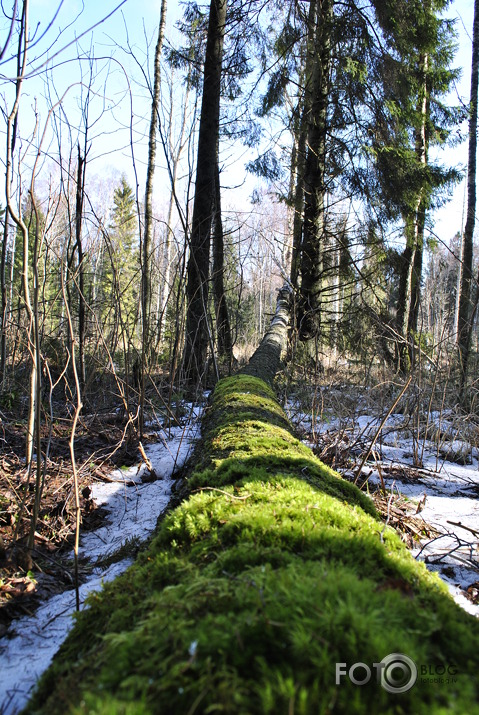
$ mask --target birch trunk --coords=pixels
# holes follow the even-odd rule
[[[154,82],[150,118],[147,173],[145,194],[144,231],[141,253],[141,292],[142,326],[141,373],[140,398],[140,436],[142,437],[144,419],[145,377],[146,368],[149,357],[149,334],[150,300],[151,289],[149,268],[153,228],[152,224],[153,218],[152,201],[157,142],[156,138],[160,92],[161,66],[160,62],[165,28],[167,0],[162,0],[157,42],[155,50],[154,67]]]

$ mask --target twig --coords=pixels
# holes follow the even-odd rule
[[[430,561],[428,563],[435,563],[441,560],[447,556],[453,553],[458,549],[465,546],[471,548],[473,548],[471,544],[461,539],[455,533],[451,532],[447,532],[436,537],[432,539],[423,545],[417,555],[416,553],[415,559],[418,560],[423,551],[433,543],[443,538],[450,538],[454,539],[458,542],[458,546],[450,550],[446,553],[440,556],[438,560]]]
[[[79,565],[78,561],[81,517],[81,513],[78,472],[76,464],[75,453],[75,437],[76,429],[82,406],[81,391],[75,356],[75,338],[72,319],[67,299],[65,287],[64,264],[62,259],[61,268],[61,285],[70,335],[71,343],[71,359],[75,384],[77,401],[74,416],[69,443],[71,461],[73,474],[76,518],[75,523],[74,566],[75,586],[76,610],[80,611],[79,572]]]
[[[374,446],[387,420],[390,416],[404,394],[409,386],[412,379],[412,375],[410,375],[406,383],[396,399],[384,417],[379,426],[372,440],[368,449],[365,454],[357,471],[356,477],[354,483],[356,485],[363,468],[366,462],[369,457]]]
[[[468,531],[474,535],[474,536],[479,537],[479,532],[468,527],[464,525],[460,522],[455,522],[448,520],[447,519],[447,523],[461,528]]]
[[[251,493],[244,496],[238,496],[231,494],[227,491],[212,487],[204,487],[194,490],[193,493],[205,491],[213,491],[218,492],[232,499],[241,500],[243,501],[251,497]]]
[[[150,474],[155,472],[154,471],[152,464],[145,451],[141,442],[141,440],[138,445],[139,450],[143,460]]]
[[[59,567],[69,578],[72,584],[74,580],[69,570],[66,568],[58,561],[49,555],[34,548],[33,553],[49,561]],[[37,532],[34,536],[38,536]]]
[[[388,501],[387,508],[387,512],[386,519],[384,523],[384,526],[381,532],[380,537],[381,542],[385,541],[384,540],[384,533],[389,523],[390,519],[390,510],[393,498],[394,498],[394,493],[395,481],[394,481],[391,487],[391,492]]]

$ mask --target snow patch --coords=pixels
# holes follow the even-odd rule
[[[190,415],[194,419],[186,426],[180,426],[158,433],[159,443],[145,445],[145,451],[157,477],[156,481],[143,483],[142,479],[149,473],[144,464],[124,470],[115,470],[110,476],[112,483],[96,483],[91,486],[94,501],[108,512],[107,523],[95,531],[81,534],[79,556],[95,563],[116,551],[132,538],[146,539],[154,530],[159,515],[165,510],[170,498],[174,471],[185,463],[199,434],[200,408],[190,406]],[[31,616],[13,621],[8,632],[0,641],[0,715],[16,715],[27,703],[34,686],[48,666],[74,624],[75,590],[70,590],[50,598]],[[132,559],[125,559],[106,568],[95,567],[90,578],[79,588],[82,605],[87,596],[118,576],[132,563]]]
[[[14,635],[9,640],[6,636],[0,640],[1,681],[0,686],[0,712],[4,715],[13,715],[18,712],[26,705],[29,696],[37,681],[48,666],[74,624],[73,615],[75,611],[75,591],[70,590],[50,598],[43,606],[39,607],[33,616],[19,619],[12,624],[10,630]],[[88,595],[102,588],[102,584],[112,580],[125,571],[132,561],[125,560],[111,566],[106,570],[97,569],[93,577],[80,587],[80,597],[83,602]]]
[[[479,617],[479,604],[474,604],[464,595],[467,588],[479,582],[479,476],[478,449],[468,441],[469,435],[468,427],[450,410],[429,412],[426,432],[426,424],[419,426],[410,416],[399,413],[390,415],[381,429],[368,462],[363,469],[363,476],[368,476],[369,485],[379,486],[383,477],[386,488],[393,487],[417,504],[426,500],[419,515],[439,532],[439,537],[422,543],[412,552],[415,557],[424,561],[429,569],[438,573],[448,586],[455,601],[469,613]],[[359,404],[344,420],[336,417],[329,408],[324,410],[323,415],[327,414],[327,422],[304,412],[295,400],[289,400],[286,409],[291,420],[302,430],[311,431],[315,436],[341,433],[347,434],[352,456],[358,457],[357,446],[365,451],[375,436],[382,419],[371,414]],[[408,471],[400,467],[414,467],[414,479],[408,478]],[[437,443],[428,439],[433,431],[437,434]],[[395,467],[393,476],[387,476],[391,467]],[[306,437],[303,443],[313,446]]]

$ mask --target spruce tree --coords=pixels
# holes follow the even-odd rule
[[[387,51],[382,54],[374,68],[375,78],[381,100],[373,124],[374,133],[371,148],[374,159],[373,175],[377,181],[378,201],[383,204],[379,212],[383,220],[402,221],[405,246],[399,258],[398,271],[398,291],[395,320],[395,328],[399,337],[396,349],[396,364],[402,370],[408,370],[413,356],[414,338],[418,330],[419,312],[425,232],[428,212],[440,198],[447,186],[458,178],[457,172],[431,163],[429,156],[430,146],[447,142],[451,127],[458,121],[458,113],[445,105],[442,100],[457,75],[451,64],[454,54],[454,33],[452,24],[440,16],[448,3],[441,0],[429,0],[425,2],[394,1],[388,2],[375,2],[375,9]]]
[[[132,189],[127,182],[126,177],[122,176],[119,186],[114,191],[113,200],[112,219],[108,230],[105,235],[105,245],[103,249],[101,290],[102,296],[102,315],[107,324],[111,342],[115,346],[119,335],[123,330],[129,341],[131,341],[138,318],[139,292],[139,264],[136,243],[137,234],[136,213],[136,200]]]

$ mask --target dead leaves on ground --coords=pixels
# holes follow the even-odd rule
[[[40,598],[56,593],[72,585],[67,559],[73,543],[75,524],[74,489],[69,446],[71,424],[64,420],[54,424],[48,456],[45,463],[45,453],[48,435],[42,433],[42,467],[44,482],[40,512],[35,535],[34,549],[31,556],[24,547],[29,531],[35,488],[35,473],[28,475],[24,460],[25,438],[24,426],[18,423],[1,421],[2,451],[0,455],[0,636],[4,633],[11,619],[34,610]],[[109,474],[114,466],[129,462],[136,451],[134,444],[127,445],[123,439],[123,432],[120,427],[109,422],[102,426],[97,418],[81,423],[75,443],[75,454],[77,462],[81,495],[82,531],[94,530],[104,522],[107,511],[97,507],[92,499],[89,484],[99,480],[109,481]]]

